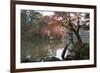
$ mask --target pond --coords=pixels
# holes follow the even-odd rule
[[[21,52],[21,58],[22,60],[26,58],[29,58],[33,60],[38,62],[39,61],[40,61],[45,58],[48,57],[52,57],[56,56],[57,52],[58,49],[62,49],[62,51],[65,45],[65,40],[64,39],[60,40],[59,39],[57,40],[48,40],[44,39],[46,40],[39,38],[36,39],[35,37],[35,40],[29,41],[22,41]]]
[[[44,59],[48,59],[47,62],[49,59],[49,58],[53,57],[55,62],[56,61],[60,60],[58,61],[62,60],[61,55],[66,43],[70,42],[69,41],[69,37],[61,39],[56,39],[50,40],[43,38],[34,38],[31,40],[26,40],[28,41],[24,40],[21,40],[21,61],[22,63],[31,62],[41,62],[46,60]],[[89,32],[80,32],[81,37],[83,41],[89,43]],[[76,39],[75,36],[73,37],[75,42]]]

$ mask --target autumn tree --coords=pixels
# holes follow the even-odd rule
[[[88,13],[74,12],[55,12],[55,14],[56,14],[58,18],[56,18],[60,24],[61,25],[65,27],[70,31],[68,32],[75,34],[75,35],[77,39],[77,43],[79,44],[80,52],[80,58],[82,58],[82,53],[81,55],[82,51],[81,53],[83,47],[84,47],[83,43],[84,44],[79,33],[81,28],[83,28],[83,26],[87,26],[85,27],[89,26],[89,22],[88,24],[89,20],[89,14]]]
[[[50,39],[56,39],[60,38],[65,37],[66,33],[65,27],[59,24],[58,20],[57,22],[57,17],[55,13],[54,15],[48,16],[44,16],[43,18],[44,20],[47,24],[41,29],[42,33],[46,34],[49,38]]]

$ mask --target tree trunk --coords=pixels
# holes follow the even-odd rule
[[[75,32],[76,37],[79,45],[80,45],[82,48],[83,44],[82,40],[79,34],[79,32]]]
[[[82,40],[79,34],[79,32],[75,32],[76,37],[79,45],[80,47],[80,59],[84,58],[82,56],[83,44]]]
[[[67,60],[67,58],[65,56],[67,50],[70,42],[68,43],[66,43],[66,44],[61,55],[61,56],[63,60]]]

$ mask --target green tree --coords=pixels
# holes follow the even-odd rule
[[[40,35],[41,33],[41,29],[45,24],[46,26],[46,22],[44,22],[42,14],[39,13],[39,11],[29,10],[21,10],[21,31],[22,37],[27,38],[28,38],[28,39],[33,37],[34,35],[35,37],[35,33],[36,34]]]

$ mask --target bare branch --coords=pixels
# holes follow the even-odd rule
[[[71,28],[63,24],[60,24],[65,27],[69,30],[71,30]]]
[[[74,28],[72,23],[71,22],[70,18],[69,17],[69,22],[68,26],[70,27],[71,31],[76,32],[76,30]]]

